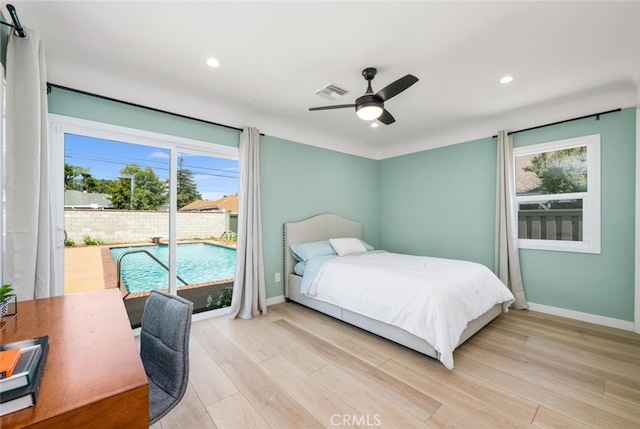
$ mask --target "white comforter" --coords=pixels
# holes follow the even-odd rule
[[[440,353],[440,361],[449,369],[453,369],[453,353],[468,322],[478,317],[497,304],[502,303],[504,312],[514,300],[513,295],[497,277],[484,265],[465,261],[387,253],[369,253],[342,257],[328,261],[322,266],[310,287],[308,295],[351,311],[398,327],[424,339]]]

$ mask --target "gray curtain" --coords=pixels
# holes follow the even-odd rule
[[[238,317],[248,319],[267,312],[262,247],[260,191],[259,150],[260,133],[257,129],[250,127],[245,127],[240,138],[239,155],[240,176],[238,210],[238,227],[236,260],[236,269],[230,314],[231,319]]]
[[[6,62],[6,215],[6,267],[5,282],[14,285],[19,301],[49,296],[56,290],[55,285],[56,278],[55,229],[53,208],[52,179],[50,175],[50,148],[47,141],[47,108],[44,46],[38,34],[27,28],[28,38],[21,38],[12,33],[9,37]]]
[[[505,130],[498,132],[497,186],[496,205],[496,244],[495,271],[499,278],[512,292],[516,300],[513,305],[517,309],[527,309],[528,305],[525,294],[522,279],[519,260],[517,219],[517,206],[514,191],[515,184],[513,154],[513,139]]]

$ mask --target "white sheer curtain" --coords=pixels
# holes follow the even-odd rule
[[[512,137],[505,130],[498,132],[497,188],[496,203],[496,273],[500,279],[512,292],[516,300],[514,304],[515,309],[527,309],[528,305],[523,286],[519,260],[517,218],[517,207],[513,190],[514,186],[513,145]]]
[[[231,319],[238,317],[248,319],[267,312],[262,249],[260,194],[259,149],[260,133],[256,128],[245,127],[240,138],[239,151],[240,181],[239,192],[237,257],[235,278],[230,315]]]
[[[44,46],[38,34],[25,27],[28,37],[21,38],[12,33],[9,37],[6,62],[6,174],[6,267],[5,282],[12,284],[20,300],[25,300],[50,296],[55,290],[56,273],[54,223],[50,169],[50,148],[47,141],[47,108]]]

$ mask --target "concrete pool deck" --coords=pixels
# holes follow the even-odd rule
[[[133,244],[119,245],[85,246],[71,247],[65,247],[64,252],[64,294],[68,294],[113,288],[117,288],[116,267],[115,262],[111,256],[109,250],[111,247],[124,246],[148,245],[150,243],[131,243]]]
[[[101,246],[87,246],[85,247],[66,247],[64,250],[64,294],[68,294],[105,289]]]

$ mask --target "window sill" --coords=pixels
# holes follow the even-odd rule
[[[583,241],[579,242],[575,241],[543,240],[519,239],[518,244],[519,249],[543,250],[548,251],[583,253],[599,254],[601,253],[600,244],[587,241]]]

